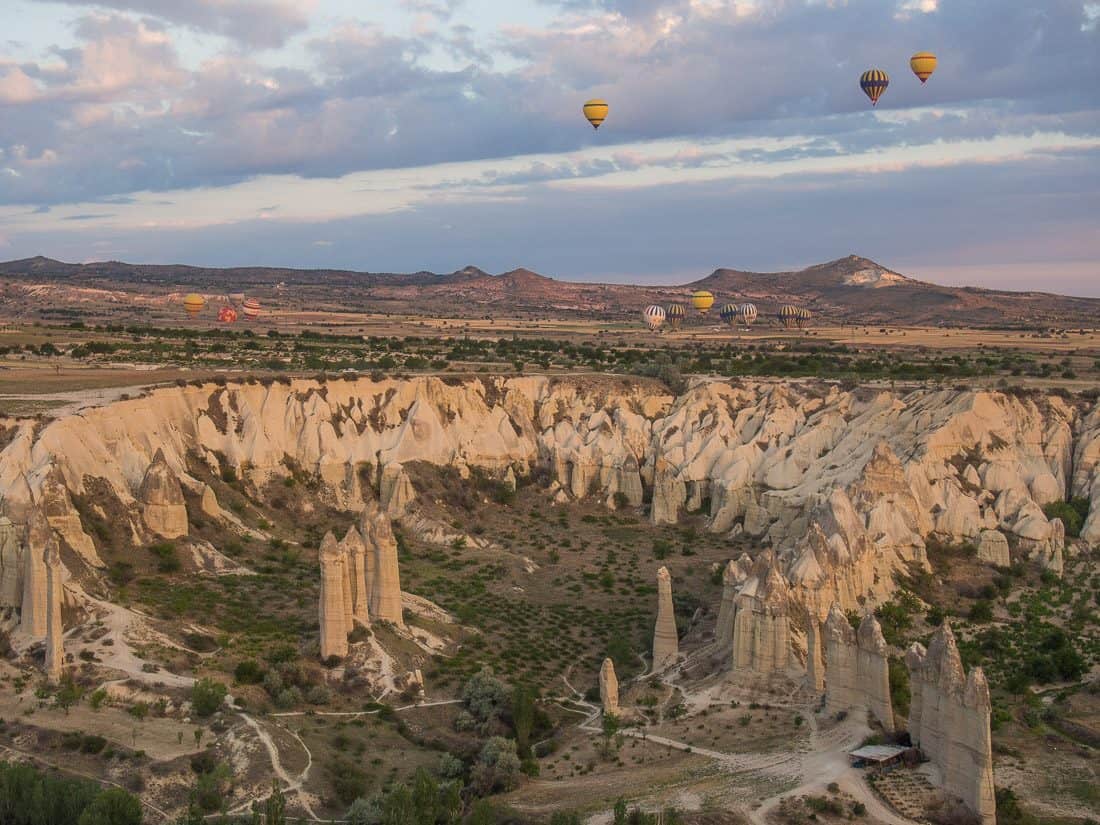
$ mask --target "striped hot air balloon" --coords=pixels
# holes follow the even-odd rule
[[[203,310],[206,304],[206,300],[202,295],[195,293],[190,293],[183,300],[183,307],[188,315],[195,316]]]
[[[600,127],[608,115],[609,107],[606,101],[602,99],[591,99],[584,103],[582,110],[585,117],[595,130]]]
[[[722,321],[732,326],[736,325],[738,313],[738,306],[732,303],[727,303],[720,309],[720,317]]]
[[[691,299],[693,307],[702,314],[706,314],[714,304],[715,300],[714,296],[710,291],[704,290],[699,290],[694,292]]]
[[[746,303],[738,306],[738,313],[742,321],[746,326],[750,326],[754,323],[758,316],[758,311],[756,306],[751,303]]]
[[[805,329],[809,322],[812,316],[810,310],[803,308],[799,308],[796,320],[796,324],[799,329]]]
[[[910,62],[911,69],[915,75],[919,78],[923,85],[928,79],[934,72],[937,66],[938,61],[936,55],[930,52],[918,52],[911,57]]]
[[[643,313],[643,319],[648,328],[655,331],[661,327],[665,321],[666,317],[666,311],[661,305],[651,305],[646,307]]]
[[[860,82],[860,86],[863,91],[871,101],[874,107],[882,95],[886,90],[889,84],[889,77],[887,73],[879,69],[871,69],[866,71],[861,75]]]
[[[685,308],[682,304],[674,303],[667,307],[666,315],[670,328],[674,330],[680,329],[686,314]]]
[[[238,319],[238,314],[236,309],[228,305],[220,307],[217,318],[220,323],[235,323]]]
[[[256,318],[260,315],[261,307],[259,300],[255,298],[246,298],[243,302],[242,309],[245,317],[251,320]]]
[[[788,304],[781,307],[779,311],[779,317],[784,328],[790,329],[797,326],[800,310],[797,306]]]

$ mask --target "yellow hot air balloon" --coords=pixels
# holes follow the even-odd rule
[[[186,296],[183,301],[183,306],[188,315],[197,315],[206,306],[206,300],[203,296],[196,293],[191,293]]]
[[[702,314],[706,314],[713,305],[715,301],[714,295],[710,291],[704,290],[699,290],[694,292],[691,299],[693,307]]]
[[[592,99],[583,104],[583,113],[585,117],[596,130],[606,119],[609,109],[608,103],[601,99]]]
[[[871,69],[866,71],[861,75],[860,82],[860,86],[863,91],[871,101],[874,107],[882,95],[886,90],[889,84],[889,77],[887,73],[879,69]]]
[[[936,55],[930,52],[918,52],[911,57],[910,64],[912,70],[919,79],[923,85],[933,73],[937,66],[937,59]]]

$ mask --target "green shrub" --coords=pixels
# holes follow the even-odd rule
[[[197,680],[192,688],[191,697],[192,708],[195,714],[200,717],[210,716],[220,708],[228,692],[225,685],[208,678]]]
[[[1088,516],[1090,501],[1086,498],[1074,498],[1066,501],[1053,502],[1044,506],[1043,511],[1048,519],[1059,518],[1064,525],[1066,535],[1070,537],[1078,537],[1085,520]]]

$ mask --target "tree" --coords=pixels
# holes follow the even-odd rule
[[[383,808],[383,816],[382,821],[383,825],[411,825],[422,822],[418,817],[412,793],[405,784],[396,784],[386,796]]]
[[[196,715],[203,717],[209,716],[220,708],[227,694],[226,685],[208,678],[204,678],[195,682],[192,689],[191,698],[192,707]]]
[[[606,758],[610,758],[612,754],[612,742],[615,741],[620,729],[620,724],[619,719],[616,715],[605,713],[602,718],[601,728],[603,737],[603,750]]]
[[[285,825],[286,821],[285,811],[286,809],[286,801],[277,780],[272,779],[272,792],[265,804],[264,815],[264,821],[265,825]]]
[[[512,699],[512,708],[513,724],[516,735],[517,751],[521,760],[531,759],[530,736],[534,722],[534,696],[532,690],[524,685],[517,685],[514,689]]]
[[[518,785],[521,765],[514,741],[500,737],[492,737],[485,744],[471,772],[471,783],[475,791],[482,796],[495,792],[511,790]]]
[[[99,794],[83,812],[77,821],[78,825],[141,825],[142,819],[141,803],[132,795],[122,789],[112,788]]]

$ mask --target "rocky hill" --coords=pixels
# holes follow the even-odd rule
[[[710,289],[720,303],[753,301],[763,317],[774,316],[784,303],[803,304],[824,322],[1060,327],[1093,327],[1100,312],[1100,300],[1031,292],[1014,292],[942,286],[913,279],[855,255],[794,272],[756,273],[722,268],[697,281],[682,285],[656,286],[590,283],[559,280],[521,268],[494,276],[472,266],[447,274],[424,272],[394,274],[333,270],[309,270],[255,267],[222,269],[168,265],[137,265],[118,262],[71,264],[40,257],[0,263],[0,300],[9,314],[24,315],[71,305],[115,306],[134,300],[156,305],[191,289],[217,296],[229,292],[247,292],[289,309],[410,312],[433,316],[499,317],[574,316],[608,319],[632,317],[647,304],[686,301],[694,289]]]

